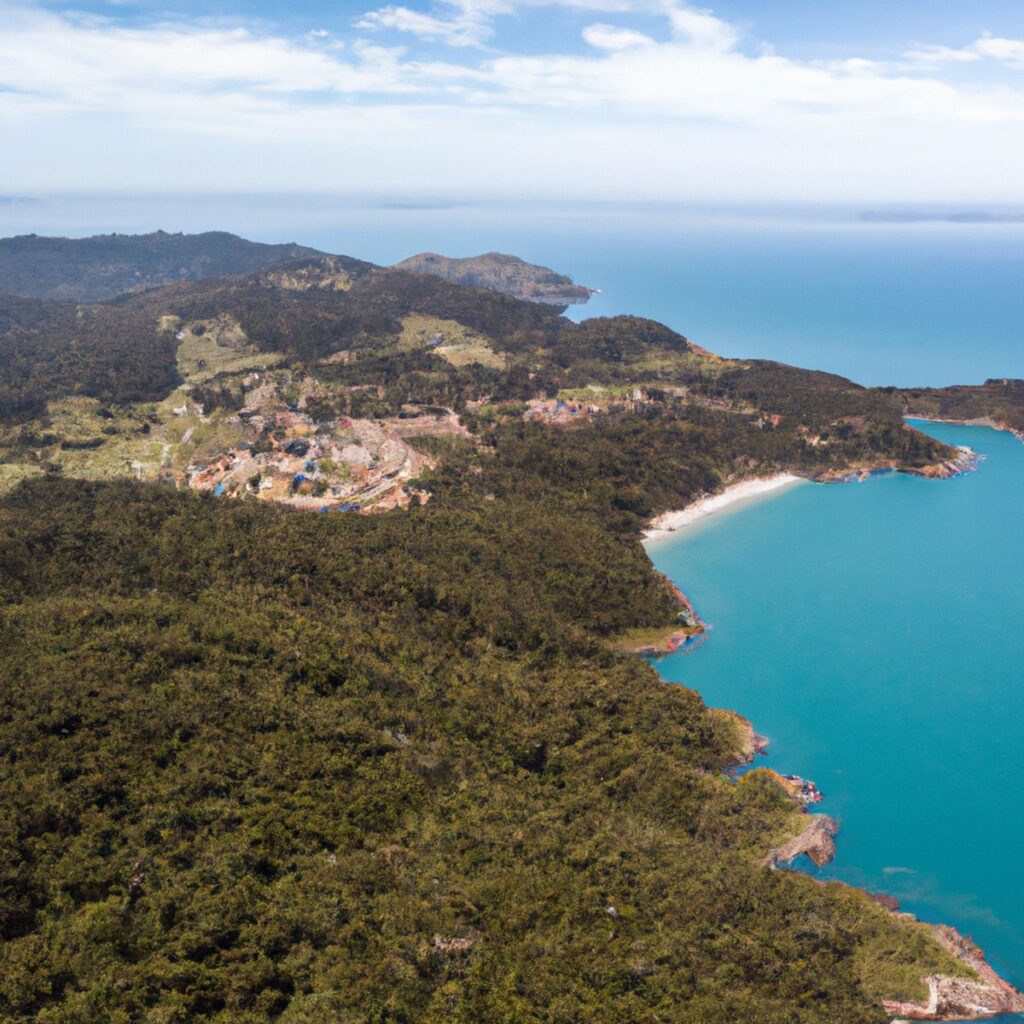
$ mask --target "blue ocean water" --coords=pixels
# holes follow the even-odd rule
[[[426,249],[460,257],[498,249],[549,265],[602,292],[573,317],[626,313],[657,318],[711,350],[730,356],[768,358],[846,375],[864,384],[939,385],[980,382],[989,377],[1024,376],[1024,224],[864,223],[855,209],[713,210],[646,204],[519,203],[423,201],[397,202],[334,196],[90,196],[0,201],[0,235],[27,233],[81,235],[103,232],[230,230],[260,241],[295,241],[388,264]]]
[[[943,482],[889,473],[858,484],[804,484],[699,522],[649,547],[653,562],[683,588],[713,630],[704,644],[656,663],[664,679],[697,689],[709,704],[737,709],[771,740],[767,764],[815,780],[827,797],[821,809],[841,820],[837,859],[819,874],[894,895],[921,919],[951,923],[976,940],[1009,978],[1024,985],[1024,742],[1024,530],[1024,443],[990,429],[927,424],[925,430],[949,443],[967,444],[988,457],[975,472]]]

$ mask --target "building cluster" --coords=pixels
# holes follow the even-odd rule
[[[311,510],[366,511],[406,505],[412,496],[405,485],[432,464],[429,458],[412,447],[386,425],[375,421],[343,417],[320,421],[299,407],[308,405],[308,394],[288,405],[273,380],[260,380],[254,374],[237,418],[243,426],[244,442],[213,456],[197,456],[185,468],[183,481],[189,488],[229,496],[249,496]]]
[[[637,387],[623,393],[598,395],[588,399],[566,398],[538,398],[530,402],[524,414],[524,419],[556,424],[565,424],[590,418],[612,410],[633,411],[648,403],[649,399],[644,389]]]

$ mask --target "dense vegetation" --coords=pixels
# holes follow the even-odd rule
[[[179,381],[175,355],[177,346],[172,333],[159,331],[144,309],[99,305],[80,307],[72,303],[25,300],[0,295],[0,379],[0,421],[13,422],[41,415],[48,401],[70,394],[85,394],[104,401],[133,402],[163,398]]]
[[[708,713],[694,693],[663,685],[645,664],[607,652],[602,633],[671,616],[673,606],[634,542],[605,532],[598,516],[545,513],[534,503],[469,499],[383,517],[311,516],[135,486],[42,482],[21,488],[0,509],[4,607],[0,622],[0,791],[6,812],[0,830],[0,1018],[39,1022],[177,1021],[622,1021],[761,1022],[882,1020],[872,998],[917,989],[916,977],[944,960],[922,934],[906,929],[864,896],[759,865],[793,813],[779,790],[755,775],[737,786],[720,772],[738,756],[735,726]]]
[[[0,239],[0,291],[35,298],[65,299],[88,302],[101,301],[125,293],[171,282],[230,274],[244,274],[288,260],[318,255],[316,250],[294,244],[270,245],[252,242],[224,232],[210,232],[198,235],[170,234],[160,231],[147,235],[106,235],[83,239],[54,238],[31,235]]]
[[[237,278],[176,285],[97,306],[9,299],[0,304],[0,415],[11,424],[3,458],[34,458],[48,403],[64,394],[86,394],[123,407],[98,411],[109,431],[146,429],[150,405],[178,383],[175,325],[227,317],[261,353],[280,353],[284,373],[319,381],[318,415],[394,416],[411,403],[457,409],[472,434],[415,439],[438,463],[409,488],[430,501],[380,516],[312,515],[127,482],[96,484],[45,473],[0,500],[0,986],[0,1019],[16,1024],[422,1022],[489,1024],[660,1021],[701,1024],[882,1021],[881,998],[922,995],[921,974],[958,969],[928,936],[855,891],[764,867],[767,851],[801,826],[791,801],[760,772],[730,780],[725,770],[741,758],[742,729],[683,688],[663,686],[649,665],[615,651],[624,633],[678,625],[680,608],[638,544],[643,521],[740,475],[790,468],[812,475],[864,465],[924,466],[948,456],[948,449],[901,423],[908,396],[774,364],[719,361],[661,325],[628,316],[573,325],[549,309],[428,277],[334,258],[320,282],[317,260]],[[402,335],[410,313],[478,331],[491,361],[455,363]],[[523,419],[525,402],[578,392],[605,403],[599,415],[558,426]],[[242,395],[241,373],[213,375],[189,394],[212,410],[234,412]]]
[[[900,393],[908,413],[932,417],[959,420],[986,419],[1018,431],[1024,431],[1024,380],[991,379],[978,386],[957,386],[945,388],[907,389]]]

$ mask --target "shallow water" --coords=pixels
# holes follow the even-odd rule
[[[654,564],[681,586],[713,629],[707,641],[690,652],[657,661],[662,677],[697,689],[709,704],[737,709],[771,740],[768,765],[814,779],[827,795],[821,809],[841,819],[837,859],[818,874],[897,896],[904,908],[927,920],[948,922],[974,938],[1007,977],[1024,986],[1024,742],[1024,529],[1024,446],[1011,435],[987,429],[928,424],[924,429],[947,442],[968,445],[987,456],[977,471],[945,482],[892,474],[844,485],[803,484],[745,507],[708,518],[649,548]]]

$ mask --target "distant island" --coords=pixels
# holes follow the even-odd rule
[[[575,284],[572,278],[546,267],[530,264],[519,257],[493,252],[473,257],[453,258],[433,253],[425,253],[410,257],[396,264],[394,268],[431,274],[453,283],[501,292],[523,300],[561,306],[586,303],[596,290]]]
[[[861,211],[860,220],[866,223],[891,224],[916,224],[939,223],[954,225],[1014,224],[1024,223],[1024,211],[1017,209],[1002,210],[994,209],[940,209],[925,207],[909,207]]]
[[[167,284],[250,273],[300,260],[326,258],[332,254],[294,243],[270,244],[249,241],[229,232],[215,231],[192,235],[159,230],[145,235],[110,234],[78,239],[26,235],[0,239],[0,292],[31,298],[97,302]],[[524,300],[558,306],[587,303],[594,290],[575,284],[571,277],[507,254],[493,253],[457,259],[426,252],[401,261],[394,268],[432,275],[453,283],[500,292]]]

